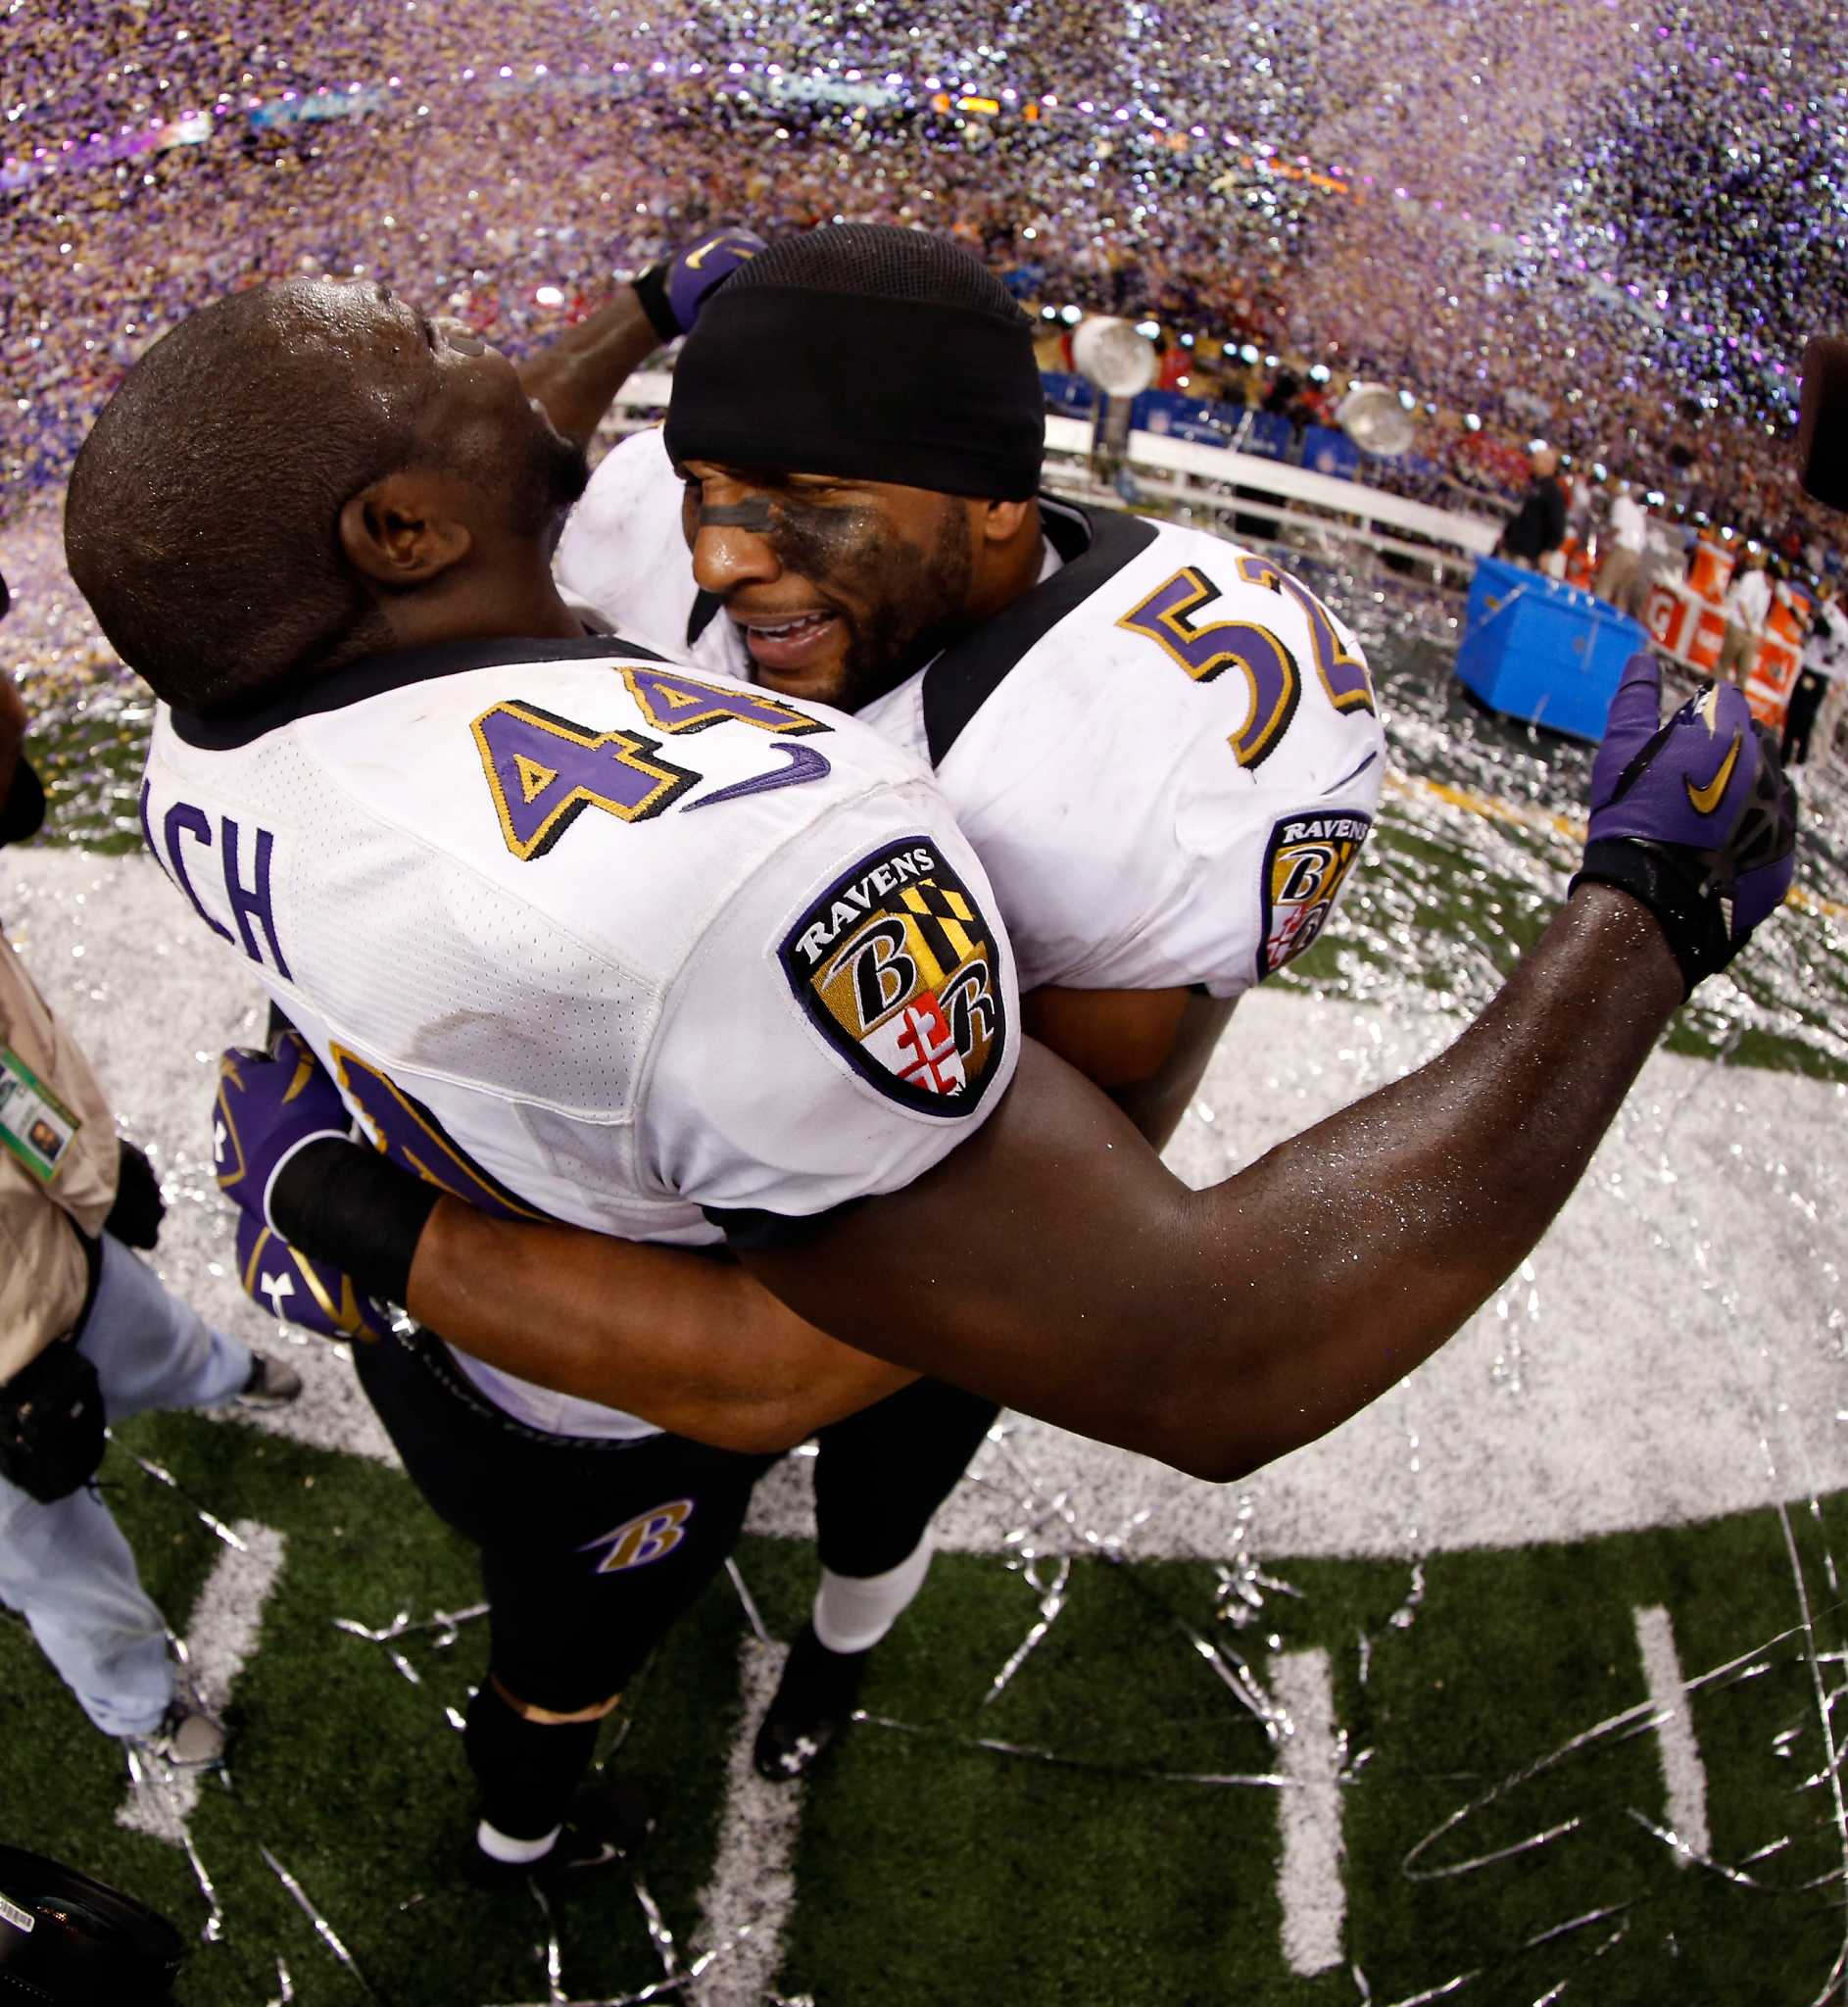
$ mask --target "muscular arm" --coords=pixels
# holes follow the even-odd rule
[[[836,1341],[789,1308],[744,1269],[681,1250],[622,1242],[581,1230],[501,1222],[447,1198],[438,1203],[416,1247],[406,1307],[417,1320],[483,1362],[556,1390],[621,1408],[694,1440],[745,1451],[783,1449],[907,1384],[916,1374]],[[1025,1001],[1028,1028],[1105,1088],[1157,1148],[1178,1121],[1232,1006],[1187,993],[1041,991]]]
[[[1228,1182],[1196,1195],[1166,1173],[1128,1115],[1045,1048],[1027,1046],[1017,1080],[984,1129],[909,1189],[846,1210],[810,1238],[746,1256],[752,1275],[697,1255],[560,1228],[504,1224],[445,1199],[418,1242],[407,1307],[421,1321],[489,1363],[726,1447],[775,1449],[928,1372],[1049,1420],[1221,1481],[1237,1477],[1323,1434],[1376,1397],[1442,1343],[1530,1250],[1573,1187],[1683,989],[1675,957],[1648,912],[1622,893],[1594,885],[1578,891],[1489,1007],[1440,1058],[1283,1145]],[[1224,1009],[1179,993],[1041,993],[1030,1013],[1076,1056],[1113,1020],[1159,1082],[1191,1092]],[[1150,1082],[1112,1082],[1120,1098]]]
[[[1139,991],[1086,991],[1044,986],[1021,999],[1024,1030],[1102,1089],[1158,1150],[1167,1143],[1195,1090],[1237,1001],[1212,999],[1186,989]]]
[[[791,1310],[736,1264],[680,1249],[629,1243],[571,1228],[502,1222],[447,1197],[438,1201],[418,1242],[405,1306],[414,1318],[483,1362],[545,1386],[640,1415],[658,1426],[715,1446],[746,1451],[777,1451],[907,1384],[916,1374],[836,1342]]]
[[[621,285],[605,306],[520,364],[518,374],[527,394],[538,399],[557,429],[577,444],[587,446],[624,381],[662,343],[630,285]]]
[[[1675,957],[1648,911],[1622,893],[1594,884],[1578,890],[1485,1012],[1438,1059],[1296,1137],[1221,1186],[1191,1194],[1164,1171],[1126,1119],[1048,1053],[1029,1046],[1012,1089],[980,1133],[908,1190],[845,1212],[814,1239],[746,1257],[777,1295],[844,1338],[1077,1431],[1118,1443],[1214,1480],[1232,1480],[1321,1435],[1376,1397],[1448,1338],[1536,1242],[1574,1186],[1684,988]]]

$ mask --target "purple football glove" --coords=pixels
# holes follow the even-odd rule
[[[632,284],[657,334],[665,344],[692,330],[705,299],[743,264],[765,248],[765,241],[747,229],[722,226],[645,270]]]
[[[219,1187],[266,1228],[273,1225],[268,1209],[271,1188],[279,1170],[299,1149],[321,1137],[349,1138],[354,1125],[336,1087],[299,1032],[283,1031],[267,1052],[233,1048],[221,1054],[214,1119],[214,1159]]]
[[[1588,833],[1582,867],[1573,882],[1611,883],[1647,904],[1665,930],[1690,993],[1700,978],[1724,968],[1789,890],[1794,872],[1796,792],[1782,771],[1774,735],[1754,722],[1743,693],[1727,683],[1710,685],[1660,723],[1660,669],[1655,656],[1645,651],[1632,657],[1611,704],[1606,732],[1593,766]]]
[[[236,1242],[237,1275],[244,1292],[276,1318],[331,1338],[380,1339],[391,1335],[390,1311],[376,1299],[360,1294],[351,1277],[327,1263],[316,1261],[291,1246],[249,1211],[240,1206]]]

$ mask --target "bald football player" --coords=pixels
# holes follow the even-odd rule
[[[358,1113],[400,1159],[503,1206],[642,1241],[727,1243],[787,1305],[864,1350],[1216,1479],[1238,1474],[1334,1426],[1430,1354],[1525,1254],[1573,1186],[1663,1024],[1700,975],[1724,964],[1788,887],[1793,831],[1787,790],[1736,704],[1657,723],[1652,665],[1639,660],[1601,762],[1586,868],[1543,937],[1481,1018],[1437,1060],[1199,1195],[1175,1182],[1119,1109],[1017,1028],[1012,960],[984,869],[922,770],[851,717],[679,672],[612,637],[586,641],[547,563],[584,467],[503,359],[373,287],[307,284],[247,291],[194,316],[148,352],[106,406],[73,472],[66,530],[72,569],[116,648],[161,697],[142,807],[152,847],[206,927],[244,955]],[[553,1407],[424,1339],[358,1346],[361,1377],[427,1492],[478,1541],[483,1517],[516,1528],[496,1576],[490,1676],[468,1725],[497,1860],[518,1867],[549,1854],[630,1640],[595,1584],[639,1573],[673,1606],[715,1567],[741,1508],[737,1473],[714,1471],[712,1497],[655,1498],[655,1438]],[[641,1345],[685,1277],[705,1319],[704,1262],[539,1227],[559,1274],[622,1280]],[[339,1247],[363,1288],[420,1303],[395,1180]],[[530,1649],[520,1600],[565,1605],[572,1633]],[[511,1230],[455,1209],[432,1189],[425,1228]]]

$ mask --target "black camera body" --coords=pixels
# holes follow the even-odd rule
[[[0,2007],[168,2007],[186,1947],[176,1928],[147,1906],[47,1857],[10,1846],[0,1846]]]

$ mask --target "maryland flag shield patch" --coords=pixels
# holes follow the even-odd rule
[[[1255,974],[1259,982],[1311,946],[1318,937],[1372,825],[1370,815],[1338,811],[1291,815],[1275,823],[1267,847],[1263,877],[1264,908]]]
[[[998,1070],[1007,1031],[993,930],[966,886],[929,838],[907,837],[863,857],[806,907],[780,945],[779,957],[796,999],[820,1033],[858,1074],[887,1098],[920,1114],[961,1117],[970,1113]]]

